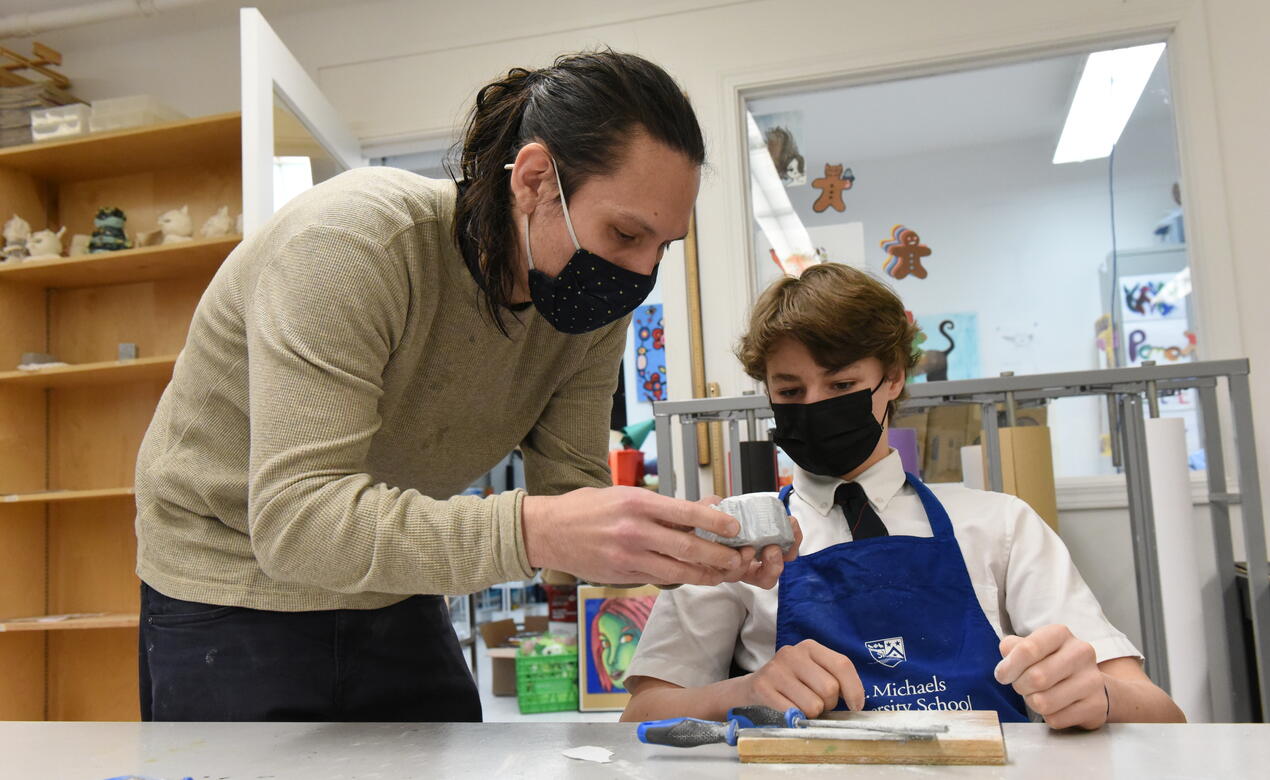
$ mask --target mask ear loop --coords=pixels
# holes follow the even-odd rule
[[[549,158],[552,160],[553,170],[557,183],[560,196],[563,214],[566,223],[566,227],[576,251],[580,251],[581,247],[573,227],[557,164],[553,158]],[[509,171],[514,169],[514,164],[509,163],[504,165],[504,169]],[[528,216],[526,219],[526,238],[528,244]],[[531,256],[530,258],[530,267],[533,267]]]
[[[563,213],[565,220],[567,229],[576,252],[582,249],[574,231],[561,179],[558,170],[558,166],[552,157],[553,168],[559,191]]]

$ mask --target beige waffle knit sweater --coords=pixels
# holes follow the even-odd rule
[[[455,496],[518,444],[523,449],[529,492],[545,495],[609,483],[606,455],[610,408],[628,320],[576,337],[558,333],[531,308],[508,316],[510,339],[501,334],[481,307],[480,291],[451,238],[455,186],[380,166],[345,173],[297,197],[227,258],[198,305],[184,349],[140,449],[136,475],[138,576],[162,593],[179,599],[281,611],[384,607],[412,594],[459,594],[532,575],[523,544],[520,490],[486,498]]]

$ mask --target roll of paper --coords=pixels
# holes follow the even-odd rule
[[[899,452],[904,470],[915,475],[920,475],[921,468],[918,454],[917,437],[917,430],[909,428],[889,428],[888,433],[888,440],[889,446]]]
[[[963,446],[960,451],[961,455],[961,463],[964,486],[968,488],[986,490],[985,469],[983,459],[982,445]]]
[[[1205,583],[1216,577],[1215,562],[1202,560],[1197,552],[1210,547],[1201,536],[1207,529],[1194,521],[1184,423],[1178,417],[1145,420],[1152,508],[1154,521],[1171,695],[1184,712],[1189,722],[1211,722],[1212,713],[1208,676],[1209,664],[1201,593]]]

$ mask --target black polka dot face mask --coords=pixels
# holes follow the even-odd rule
[[[525,241],[529,268],[528,275],[530,295],[537,310],[558,331],[569,334],[580,334],[595,330],[619,319],[640,305],[651,291],[656,281],[657,267],[647,276],[620,267],[581,247],[575,233],[558,171],[553,160],[566,227],[575,248],[574,254],[554,279],[534,267],[527,216]]]

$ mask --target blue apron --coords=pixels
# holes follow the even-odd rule
[[[865,710],[996,710],[1002,722],[1027,722],[1024,700],[1011,687],[998,684],[992,675],[1001,658],[998,637],[977,600],[948,515],[934,494],[916,477],[908,473],[907,481],[921,497],[934,537],[884,536],[838,544],[786,563],[779,582],[776,648],[811,638],[851,659],[865,687]],[[780,495],[788,510],[790,485]]]

